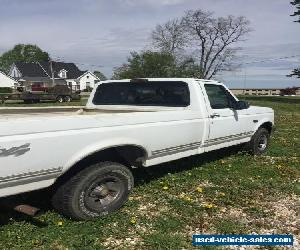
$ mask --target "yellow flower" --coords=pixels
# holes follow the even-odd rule
[[[163,186],[163,190],[168,190],[170,188],[167,186]]]
[[[63,225],[63,221],[58,221],[57,224],[58,226],[62,226]]]
[[[193,199],[188,196],[185,196],[184,199],[186,201],[191,202],[192,200]]]
[[[182,198],[182,200],[185,196],[186,195],[182,192],[179,196],[179,198]]]
[[[205,208],[212,209],[210,208],[217,207],[215,205],[211,204],[205,204]]]
[[[197,192],[202,193],[203,191],[204,190],[200,187],[197,187],[196,190]]]
[[[130,223],[134,225],[135,223],[136,225],[136,220],[133,216],[130,221]]]

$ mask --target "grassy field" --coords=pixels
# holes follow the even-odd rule
[[[274,133],[271,146],[264,156],[255,157],[239,152],[235,148],[213,152],[200,156],[192,157],[145,169],[139,169],[134,172],[136,179],[136,186],[129,200],[123,208],[114,214],[92,222],[74,222],[63,217],[53,211],[47,202],[48,198],[44,193],[34,193],[28,200],[38,202],[44,210],[44,214],[34,218],[28,217],[9,211],[0,211],[0,249],[195,249],[191,244],[191,236],[196,233],[235,233],[257,233],[270,234],[274,233],[293,234],[300,242],[300,161],[300,104],[296,99],[292,101],[279,98],[246,98],[253,104],[275,108],[277,129]],[[300,249],[300,244],[296,243],[295,249]]]

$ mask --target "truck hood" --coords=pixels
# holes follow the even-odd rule
[[[249,113],[254,114],[261,114],[270,113],[274,113],[274,110],[272,108],[266,107],[255,106],[251,106],[247,109]]]

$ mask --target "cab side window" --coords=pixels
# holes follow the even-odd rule
[[[207,93],[210,104],[212,109],[222,109],[229,108],[232,106],[231,103],[234,102],[234,99],[223,86],[219,85],[211,84],[205,84],[205,89]]]

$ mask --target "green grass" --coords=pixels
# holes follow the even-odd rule
[[[188,158],[145,169],[137,169],[134,173],[136,180],[136,186],[130,199],[122,209],[111,215],[92,222],[75,222],[65,218],[54,212],[48,204],[48,198],[46,194],[34,193],[28,199],[41,205],[45,213],[34,218],[27,217],[10,211],[0,211],[0,249],[158,249],[195,249],[191,244],[192,233],[288,233],[293,234],[299,239],[299,229],[294,223],[300,217],[296,207],[299,202],[300,188],[300,129],[300,105],[298,101],[290,103],[277,98],[262,99],[256,98],[248,101],[255,105],[272,107],[275,111],[277,129],[272,138],[272,145],[264,156],[255,157],[239,152],[234,147],[230,150],[221,150],[207,154]],[[219,249],[214,247],[205,249]]]

